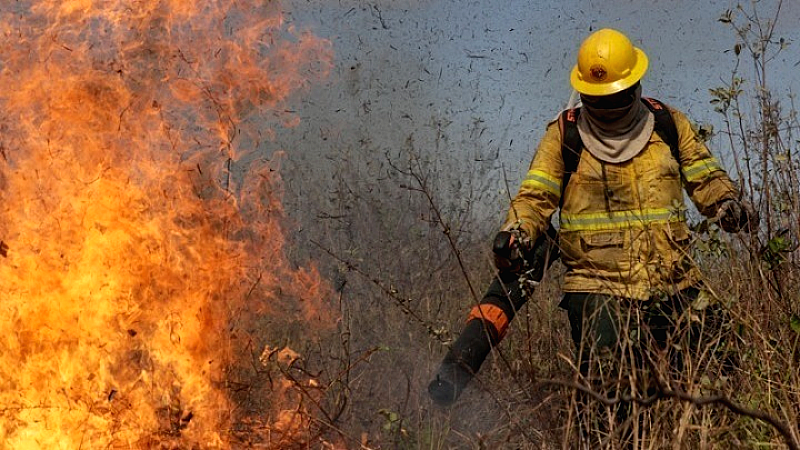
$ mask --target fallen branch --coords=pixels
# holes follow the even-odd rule
[[[635,403],[645,406],[649,406],[662,399],[671,398],[690,403],[699,407],[716,404],[724,406],[733,413],[765,422],[776,429],[784,439],[790,450],[800,450],[800,444],[789,426],[774,416],[759,410],[748,408],[721,394],[706,396],[695,396],[683,391],[667,388],[658,381],[655,386],[657,390],[653,395],[646,397],[636,397],[625,394],[609,398],[580,383],[561,380],[539,380],[541,384],[565,387],[579,391],[591,397],[605,406],[612,406],[622,403]]]

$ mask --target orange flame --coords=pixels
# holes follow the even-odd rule
[[[332,56],[328,42],[295,31],[283,24],[279,3],[256,0],[146,0],[126,3],[91,0],[20,0],[0,15],[3,36],[0,53],[0,236],[9,248],[7,258],[0,258],[0,439],[2,448],[147,448],[164,438],[215,449],[229,446],[226,432],[235,420],[234,407],[224,388],[225,372],[243,350],[235,328],[252,315],[279,313],[293,298],[302,300],[304,317],[310,320],[324,308],[325,286],[315,269],[290,269],[285,265],[281,224],[280,184],[275,165],[256,151],[270,138],[269,123],[285,126],[297,120],[279,106],[294,92],[305,88],[313,77],[326,76]]]

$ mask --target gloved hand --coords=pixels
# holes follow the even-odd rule
[[[509,271],[519,271],[525,262],[523,256],[528,244],[528,239],[525,233],[521,229],[514,227],[509,227],[497,233],[493,244],[494,262],[498,270],[502,272]]]
[[[730,199],[725,201],[720,205],[717,215],[719,218],[720,227],[727,232],[734,233],[741,231],[743,229],[748,232],[756,231],[759,223],[759,215],[749,202]]]

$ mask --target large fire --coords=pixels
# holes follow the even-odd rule
[[[332,57],[328,43],[284,24],[279,3],[258,0],[22,0],[3,5],[0,18],[0,237],[8,249],[0,267],[0,447],[17,449],[150,448],[170,439],[182,447],[230,447],[230,429],[251,419],[240,417],[226,384],[237,359],[243,352],[262,353],[253,347],[253,318],[289,309],[310,321],[322,309],[323,289],[315,269],[289,269],[283,254],[280,191],[273,154],[263,155],[272,127],[290,125],[297,119],[281,107],[287,96],[305,87],[311,76],[324,76]],[[280,422],[280,411],[263,411]]]

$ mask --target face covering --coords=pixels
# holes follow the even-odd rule
[[[637,84],[623,91],[607,96],[581,96],[582,104],[582,109],[578,119],[578,131],[585,146],[592,155],[603,161],[613,163],[620,163],[630,160],[642,151],[651,137],[654,127],[654,116],[641,101],[641,84]]]

